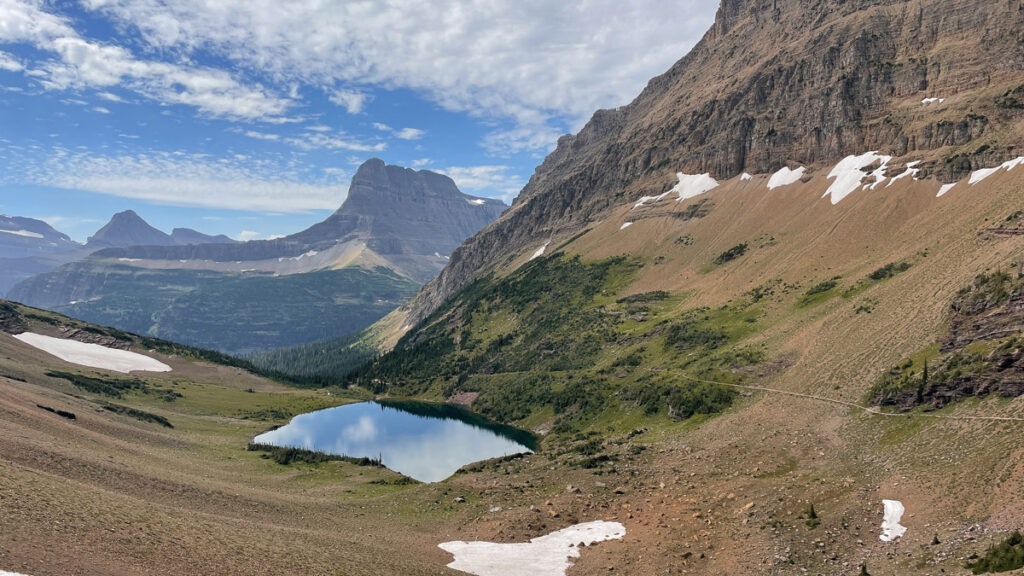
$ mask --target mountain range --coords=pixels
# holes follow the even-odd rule
[[[466,238],[498,217],[505,207],[500,201],[464,195],[448,176],[394,166],[372,158],[357,169],[344,204],[328,218],[304,231],[274,240],[231,242],[180,229],[170,236],[153,228],[132,211],[118,214],[85,244],[91,255],[20,282],[9,291],[8,298],[115,328],[237,354],[247,354],[345,335],[363,329],[398,306],[444,267],[449,254]]]
[[[597,112],[578,134],[563,137],[513,203],[492,222],[472,211],[489,205],[460,195],[442,179],[370,162],[360,170],[347,203],[328,221],[286,239],[233,245],[112,248],[18,286],[22,296],[45,295],[54,307],[192,341],[220,339],[219,349],[254,352],[270,341],[242,343],[213,325],[229,321],[272,334],[282,313],[297,330],[293,347],[256,357],[254,365],[0,301],[0,332],[32,331],[144,353],[175,371],[127,378],[71,366],[0,333],[0,430],[2,521],[10,527],[9,565],[85,572],[447,574],[445,544],[484,551],[484,561],[530,573],[534,563],[577,574],[1005,574],[1024,568],[1024,448],[1024,83],[1024,2],[966,0],[722,0],[714,24],[699,44],[625,107]],[[308,412],[352,402],[394,398],[455,405],[537,434],[537,450],[472,464],[442,483],[422,484],[391,474],[372,458],[336,460],[294,448],[259,454],[253,436]],[[573,541],[550,562],[515,552],[541,550],[555,531],[593,521],[620,523],[626,537],[592,546]],[[387,308],[415,293],[410,302],[376,321],[352,322],[347,337],[331,339],[319,322],[332,323],[330,302],[370,312],[371,295],[392,289]],[[433,247],[457,240],[416,219],[421,214],[480,225],[450,256]],[[409,212],[368,201],[410,189]],[[347,433],[373,438],[385,432],[361,421],[344,424]],[[258,374],[285,376],[322,389],[287,388]],[[167,288],[196,285],[157,305]],[[293,306],[284,297],[305,291],[311,296]],[[341,271],[351,287],[332,291]],[[430,267],[443,270],[422,287]]]

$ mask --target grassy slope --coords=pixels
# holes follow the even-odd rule
[[[859,404],[886,369],[945,337],[949,302],[981,272],[1010,266],[1024,255],[1021,237],[987,235],[982,231],[1017,211],[1024,196],[1020,174],[1001,173],[972,188],[963,183],[940,200],[934,197],[939,184],[906,180],[888,189],[855,193],[835,207],[820,198],[828,183],[820,171],[810,183],[765,192],[763,176],[749,183],[730,182],[709,195],[716,205],[704,219],[686,220],[673,215],[686,211],[686,203],[632,211],[627,205],[564,248],[589,266],[624,258],[639,265],[582,307],[569,297],[566,309],[622,312],[615,301],[629,295],[666,291],[672,296],[649,311],[649,322],[614,321],[609,339],[594,321],[581,334],[586,341],[598,337],[599,351],[582,357],[584,378],[595,378],[616,359],[640,352],[641,364],[597,391],[609,401],[565,434],[548,438],[552,454],[577,433],[600,433],[606,449],[617,442],[636,443],[621,435],[632,427],[651,427],[660,458],[635,471],[653,477],[692,471],[710,486],[687,482],[685,490],[726,506],[715,542],[741,534],[740,519],[761,527],[738,550],[790,558],[777,571],[821,564],[820,553],[797,518],[812,499],[826,510],[821,531],[834,571],[844,560],[857,567],[876,548],[870,564],[903,574],[938,564],[954,572],[960,565],[935,554],[972,548],[960,532],[978,520],[996,534],[1021,525],[1024,513],[1013,493],[1024,488],[1024,453],[1015,443],[1020,424],[958,420],[962,415],[1024,415],[1024,399],[971,399],[926,416],[916,412],[900,418],[870,416],[833,404],[762,392],[742,399],[721,417],[679,424],[668,424],[665,410],[652,419],[623,394],[630,381],[641,382],[642,371],[686,363],[685,355],[666,350],[651,325],[680,322],[694,309],[757,310],[752,330],[730,341],[730,346],[764,348],[768,360],[757,369],[734,371],[763,386]],[[397,344],[398,354],[357,375],[358,381],[436,398],[458,391],[480,391],[475,407],[542,430],[557,429],[560,416],[546,393],[556,394],[581,375],[545,367],[544,351],[558,358],[558,332],[546,332],[513,350],[510,359],[524,354],[547,379],[532,379],[525,373],[474,361],[494,342],[511,334],[514,347],[521,330],[538,320],[492,291],[472,307],[476,288],[472,288]],[[911,559],[879,558],[874,532],[882,498],[902,499],[917,519],[899,549],[913,550]],[[767,569],[752,558],[727,560],[722,552],[701,563],[708,573],[726,573],[738,563],[753,572]],[[529,247],[501,274],[511,287],[530,274]],[[730,490],[756,499],[755,512],[737,514],[718,498]],[[434,357],[449,359],[435,366],[450,378],[420,378],[410,369]],[[732,261],[714,264],[719,255],[745,241],[749,250]],[[597,473],[622,473],[621,460],[603,463]],[[711,327],[728,328],[738,317],[710,318]],[[906,270],[872,275],[888,264],[909,263]],[[937,530],[944,547],[927,547]],[[489,391],[505,391],[496,402],[486,402]]]
[[[44,375],[55,362],[0,335],[0,433],[11,440],[0,445],[0,560],[3,568],[44,575],[79,571],[111,573],[203,572],[240,573],[440,574],[449,558],[433,546],[451,539],[523,541],[579,521],[607,518],[625,522],[629,537],[585,551],[576,573],[661,574],[668,568],[706,574],[852,573],[865,560],[872,574],[960,573],[961,560],[1023,523],[1024,460],[1019,424],[937,419],[914,412],[894,419],[863,415],[841,406],[775,394],[739,395],[723,415],[671,422],[663,405],[655,416],[611,391],[602,410],[545,439],[540,455],[486,464],[438,485],[404,486],[369,483],[394,477],[386,472],[334,463],[281,467],[244,450],[249,436],[281,420],[261,420],[349,399],[320,392],[288,390],[240,372],[168,358],[176,372],[144,378],[154,387],[177,390],[184,397],[168,403],[155,394],[130,395],[116,402],[166,417],[175,429],[96,410],[98,399]],[[860,402],[883,371],[942,337],[948,301],[979,272],[1022,257],[1020,237],[986,238],[977,232],[1018,209],[1024,192],[1017,172],[934,199],[934,183],[902,183],[883,192],[855,194],[835,208],[820,199],[825,180],[765,193],[762,177],[747,185],[730,184],[712,193],[717,205],[704,219],[684,222],[670,214],[686,207],[666,204],[644,212],[623,211],[563,249],[584,267],[608,266],[602,291],[572,302],[579,315],[648,307],[646,322],[608,313],[615,342],[601,342],[582,372],[617,387],[640,380],[649,367],[683,365],[691,352],[664,348],[665,334],[644,338],[656,323],[680,323],[693,308],[707,307],[711,327],[742,327],[726,348],[758,346],[767,358],[756,370],[735,373],[757,385]],[[498,336],[533,326],[502,311],[488,295],[471,321],[474,363]],[[881,498],[897,498],[907,505],[907,537],[892,547],[877,542]],[[1023,401],[991,398],[948,406],[933,415],[1024,414]],[[519,347],[550,375],[550,391],[564,390],[569,381],[552,356],[524,344]],[[520,372],[480,372],[461,383],[496,390],[523,382]],[[519,422],[542,430],[554,426],[556,405],[543,405]],[[861,284],[875,269],[898,260],[912,263],[908,270],[877,283]],[[402,389],[438,399],[448,381],[409,381]],[[739,242],[751,243],[746,255],[716,267],[708,263]],[[838,276],[837,287],[799,304],[810,287]],[[617,301],[660,289],[670,298],[649,302]],[[75,423],[35,407],[37,403],[78,414]],[[812,502],[822,523],[812,530],[802,517]],[[610,366],[643,348],[641,365]],[[977,522],[986,530],[975,543],[963,536]],[[513,281],[532,267],[501,272]],[[563,260],[561,256],[532,264],[536,269]],[[571,330],[558,338],[579,341]],[[637,224],[619,232],[625,218]],[[742,316],[756,311],[754,324]]]

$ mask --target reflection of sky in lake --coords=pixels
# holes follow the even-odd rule
[[[462,466],[474,462],[507,455],[528,452],[528,448],[493,431],[469,424],[454,418],[425,417],[374,403],[359,403],[296,416],[287,426],[256,436],[255,442],[317,451],[354,457],[381,457],[385,466],[400,473],[424,482],[437,482],[450,476]]]

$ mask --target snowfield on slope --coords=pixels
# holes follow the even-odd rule
[[[872,165],[877,162],[881,164],[869,174],[875,178],[875,183],[863,186],[864,189],[874,189],[886,180],[885,174],[888,163],[892,160],[892,156],[881,155],[876,151],[871,151],[858,156],[848,156],[833,168],[827,177],[835,180],[822,197],[831,196],[831,203],[835,205],[862,186],[861,183],[865,176],[863,169]]]
[[[768,190],[773,190],[777,188],[792,185],[799,181],[804,175],[806,168],[802,166],[794,170],[784,167],[771,176],[767,185]]]
[[[884,518],[881,527],[883,531],[879,537],[882,542],[890,542],[903,536],[908,528],[901,525],[900,521],[905,512],[904,506],[900,501],[890,500],[883,500],[884,512]]]
[[[45,235],[24,230],[12,230],[0,229],[0,232],[13,235],[30,238],[39,239],[43,239]],[[2,576],[1,572],[0,576]]]
[[[103,369],[126,374],[133,371],[170,372],[171,368],[165,364],[147,356],[133,352],[108,348],[103,346],[26,332],[12,337],[22,342],[70,363],[93,368]]]
[[[534,252],[530,259],[530,261],[534,260],[544,255],[544,254],[550,243],[550,241],[548,241],[538,249]]]
[[[1018,158],[1008,161],[996,167],[978,170],[973,172],[969,180],[969,185],[974,185],[986,179],[1002,169],[1007,171],[1011,171],[1018,166],[1024,164],[1024,157],[1018,157]]]
[[[690,175],[679,172],[676,175],[678,182],[671,190],[657,196],[644,196],[634,205],[633,209],[638,208],[648,203],[655,203],[659,202],[667,196],[673,193],[678,193],[677,201],[683,201],[706,193],[718,187],[719,183],[708,173],[697,175]]]
[[[454,556],[454,562],[447,564],[449,568],[478,576],[564,576],[571,564],[571,559],[581,557],[580,545],[586,546],[605,541],[624,538],[626,532],[625,527],[617,522],[596,521],[576,525],[533,539],[528,543],[517,543],[507,544],[484,542],[469,542],[459,541],[443,543],[438,546]]]

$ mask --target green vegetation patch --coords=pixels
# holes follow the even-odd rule
[[[748,250],[748,243],[741,243],[727,250],[714,259],[714,265],[719,266],[737,259],[744,255]]]
[[[125,393],[136,391],[144,391],[150,388],[140,379],[111,379],[90,377],[79,374],[59,371],[46,372],[49,377],[66,380],[75,386],[90,393],[116,398],[122,398]]]
[[[841,277],[837,276],[814,285],[807,290],[797,303],[798,307],[807,307],[822,303],[835,295],[835,290],[839,285],[839,281]]]
[[[1024,567],[1024,538],[1018,530],[1008,536],[1002,543],[989,549],[984,556],[967,563],[966,568],[971,570],[973,574],[996,573],[1013,571]]]
[[[590,262],[558,254],[532,261],[506,278],[480,278],[400,341],[394,350],[352,371],[344,382],[380,394],[440,400],[461,394],[474,395],[473,410],[499,422],[520,422],[530,427],[548,425],[558,437],[656,415],[677,420],[719,413],[732,403],[736,390],[710,382],[695,382],[692,378],[738,384],[749,376],[748,367],[765,360],[765,348],[741,343],[757,333],[762,307],[746,300],[717,308],[678,309],[686,296],[659,291],[621,297],[644,263],[636,259],[616,258]],[[598,454],[581,455],[589,466],[610,462]]]
[[[360,466],[384,467],[380,460],[366,457],[359,458],[325,453],[297,448],[283,447],[259,443],[249,443],[248,451],[263,452],[262,458],[270,459],[281,465],[289,465],[295,463],[318,464],[335,461],[348,463]]]
[[[145,422],[154,423],[164,427],[173,429],[174,427],[169,420],[162,416],[122,405],[103,403],[102,408],[110,412],[123,415]]]

